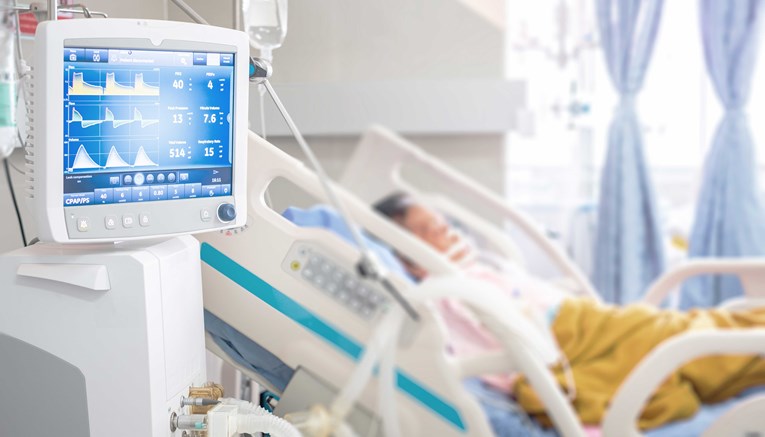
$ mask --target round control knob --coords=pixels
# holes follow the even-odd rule
[[[135,185],[140,186],[144,184],[145,180],[145,178],[143,174],[142,173],[138,173],[133,176],[133,181]]]
[[[236,209],[234,205],[229,203],[223,203],[219,205],[217,210],[217,214],[220,221],[224,223],[228,223],[234,221],[236,217]]]

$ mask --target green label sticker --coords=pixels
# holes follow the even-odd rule
[[[16,125],[15,120],[15,108],[16,104],[15,93],[15,83],[11,82],[0,82],[0,127],[12,127]]]

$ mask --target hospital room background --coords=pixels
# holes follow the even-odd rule
[[[608,129],[621,97],[609,78],[592,0],[549,0],[538,2],[483,0],[352,2],[328,0],[319,2],[291,2],[289,9],[289,27],[283,46],[273,51],[274,83],[331,176],[338,178],[364,130],[374,123],[389,128],[503,196],[545,228],[588,274],[594,271],[600,182],[608,145]],[[667,267],[685,259],[706,157],[724,110],[705,67],[697,0],[665,1],[644,83],[635,100],[641,130],[648,178],[652,185]],[[110,16],[190,20],[171,3],[151,0],[120,1],[94,0],[87,3],[94,10],[107,10]],[[765,108],[765,69],[755,66],[747,106],[759,173],[765,162],[765,124],[758,121]],[[299,149],[270,101],[266,100],[265,134],[275,145],[302,159]],[[230,27],[239,16],[234,3],[196,0],[188,2],[213,24]],[[14,209],[4,208],[0,230],[0,251],[4,252],[22,245]],[[10,159],[16,196],[23,200],[23,154],[19,148]],[[272,195],[276,208],[305,204],[309,200],[285,189]],[[254,88],[251,94],[251,129],[261,133],[260,97]],[[28,240],[34,238],[35,230],[24,201],[19,202]],[[10,206],[9,188],[4,176],[0,182],[0,201]],[[436,190],[439,183],[424,175],[413,175],[421,183]],[[547,263],[528,263],[534,268],[545,269]]]
[[[635,50],[634,57],[643,57],[625,77],[634,82],[615,86],[620,48],[599,29],[594,0],[388,0],[384,1],[308,0],[289,2],[289,28],[282,46],[273,50],[273,84],[331,177],[338,179],[364,132],[373,124],[386,127],[499,194],[536,221],[592,279],[607,301],[626,303],[643,297],[605,285],[617,272],[597,271],[603,257],[631,257],[650,267],[633,274],[634,289],[641,290],[662,271],[685,261],[696,243],[698,256],[763,256],[765,220],[757,203],[736,204],[736,189],[762,199],[765,164],[765,79],[764,44],[753,44],[751,84],[729,92],[749,101],[730,110],[747,112],[754,157],[721,151],[707,163],[725,107],[707,67],[698,0],[665,0],[650,41]],[[272,103],[253,86],[250,97],[250,128],[301,161],[304,156]],[[88,0],[87,6],[113,16],[191,21],[168,0]],[[17,148],[9,159],[13,186],[9,187],[5,175],[0,180],[0,205],[11,205],[11,188],[18,202],[27,242],[37,234],[24,198],[24,152]],[[236,1],[187,0],[210,24],[233,28],[242,19]],[[726,224],[715,235],[722,239],[751,240],[732,249],[708,248],[692,239],[705,213]],[[22,246],[21,230],[13,207],[0,209],[0,254]],[[633,108],[643,142],[616,148],[608,129],[623,122]],[[276,185],[270,191],[274,209],[280,211],[289,206],[311,206],[312,199],[289,185]],[[412,181],[432,191],[449,187],[426,172],[411,172]],[[729,197],[700,198],[705,184],[724,186],[735,187]],[[529,245],[528,268],[541,274],[555,274],[539,253],[539,263]],[[479,213],[498,223],[502,218],[476,205]],[[746,175],[752,158],[756,164],[756,181]],[[642,242],[629,248],[611,240]],[[26,36],[21,46],[31,52],[31,37]],[[732,218],[718,211],[732,207]],[[746,234],[736,233],[737,219]]]

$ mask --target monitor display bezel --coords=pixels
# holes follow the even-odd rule
[[[35,41],[34,68],[35,105],[34,124],[35,134],[31,180],[33,212],[40,240],[67,243],[112,242],[189,234],[244,226],[246,219],[246,182],[249,80],[249,41],[246,34],[235,30],[194,24],[151,20],[117,19],[93,19],[89,20],[66,20],[42,23],[38,28]],[[221,52],[235,53],[233,136],[234,140],[231,196],[211,198],[183,199],[168,201],[141,202],[154,218],[161,219],[167,215],[180,217],[178,227],[166,220],[154,226],[119,229],[111,233],[97,232],[78,232],[74,222],[84,214],[83,207],[94,224],[99,224],[105,213],[113,210],[117,217],[141,212],[130,208],[131,203],[64,207],[63,202],[63,112],[64,84],[62,80],[64,64],[63,51],[65,47],[101,48]],[[234,221],[225,223],[216,219],[205,221],[199,221],[199,211],[209,209],[214,214],[216,206],[225,201],[234,205],[238,214]]]

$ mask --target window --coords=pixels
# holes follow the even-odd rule
[[[524,77],[529,83],[531,118],[535,127],[531,136],[509,135],[506,155],[507,194],[515,201],[548,225],[565,234],[569,219],[578,207],[598,201],[598,177],[605,158],[608,128],[619,99],[608,76],[600,48],[580,50],[576,58],[569,57],[564,65],[548,54],[557,47],[564,47],[571,54],[576,46],[586,46],[596,32],[595,12],[590,1],[569,0],[552,2],[508,2],[507,70],[509,77]],[[665,227],[681,228],[683,233],[689,233],[704,160],[723,111],[706,73],[699,23],[698,1],[693,0],[664,1],[663,15],[653,55],[642,90],[637,99],[638,117],[643,127],[646,158]],[[748,110],[761,170],[765,170],[765,124],[757,121],[765,111],[765,67],[755,71]],[[765,175],[760,174],[760,183],[765,193]],[[567,5],[568,13],[560,15],[561,5]],[[568,28],[564,39],[559,36],[562,27]],[[765,58],[765,44],[762,44],[760,58]]]

